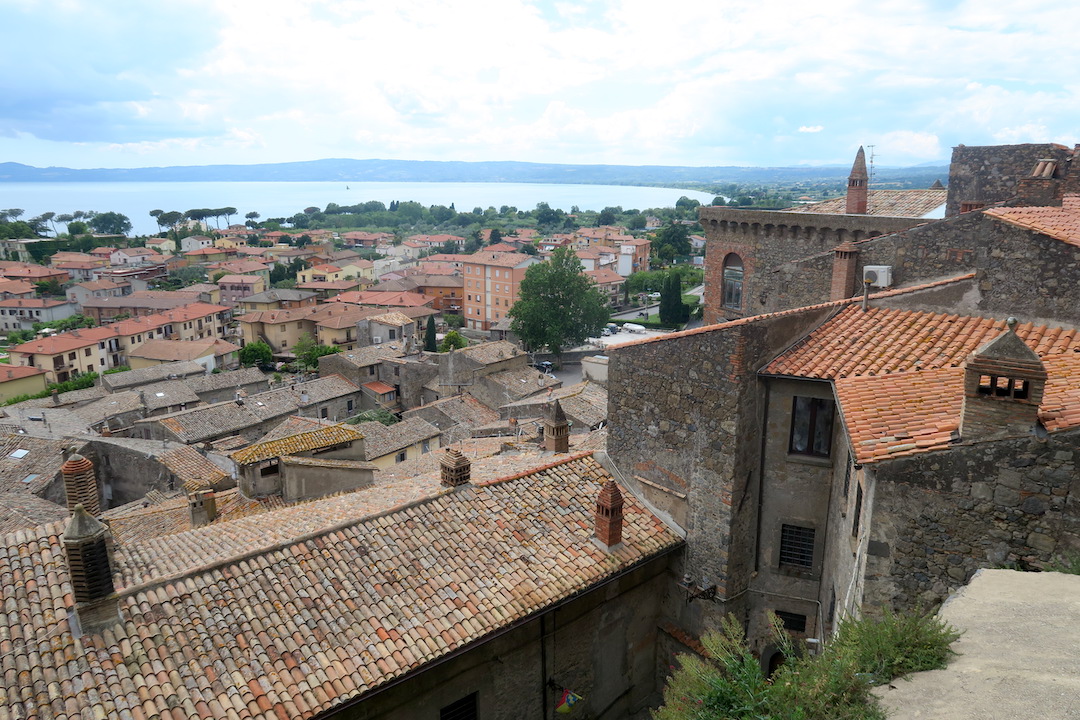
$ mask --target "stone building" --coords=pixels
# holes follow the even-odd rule
[[[685,573],[696,591],[710,591],[712,602],[692,603],[679,619],[694,633],[729,611],[739,615],[768,662],[766,610],[775,610],[789,629],[809,637],[826,638],[840,616],[884,607],[909,608],[937,603],[979,568],[1014,563],[1038,567],[1079,546],[1074,455],[1080,448],[1080,395],[1075,380],[1080,369],[1080,336],[1075,329],[907,309],[940,288],[884,293],[865,308],[856,301],[838,301],[801,309],[763,315],[609,349],[609,451],[630,487],[688,531]]]
[[[917,285],[942,278],[970,274],[963,311],[996,314],[1018,313],[1048,320],[1074,317],[1076,309],[1059,291],[1080,281],[1072,195],[1080,192],[1080,169],[1071,162],[1075,152],[1057,144],[981,147],[958,146],[953,153],[948,190],[891,191],[905,194],[905,202],[874,201],[890,191],[869,189],[869,208],[865,214],[851,211],[859,206],[859,161],[853,170],[847,199],[782,212],[748,211],[718,207],[701,208],[701,222],[707,233],[705,319],[712,322],[816,304],[861,294],[863,281],[869,279],[873,290]],[[945,218],[927,218],[925,209],[945,199]]]
[[[470,481],[469,460],[460,454],[433,477],[340,495],[222,522],[203,522],[219,512],[218,498],[208,490],[192,494],[187,530],[171,532],[149,517],[100,523],[78,508],[75,519],[0,538],[0,559],[28,579],[7,589],[4,631],[10,650],[0,655],[0,686],[13,713],[22,717],[82,714],[104,717],[253,717],[434,718],[438,717],[549,718],[565,687],[582,696],[574,711],[592,717],[629,717],[656,700],[658,627],[666,588],[671,584],[667,558],[682,547],[682,539],[631,492],[621,491],[600,457],[578,453],[516,475],[478,484]]]

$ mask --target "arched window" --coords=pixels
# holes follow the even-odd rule
[[[742,308],[743,281],[743,264],[741,259],[737,254],[731,253],[724,258],[722,280],[722,294],[724,307],[738,310]]]

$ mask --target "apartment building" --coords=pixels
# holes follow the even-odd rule
[[[528,267],[540,261],[537,257],[522,253],[494,253],[482,251],[466,258],[464,265],[464,304],[466,328],[480,330],[486,330],[505,317],[517,298],[521,282]]]

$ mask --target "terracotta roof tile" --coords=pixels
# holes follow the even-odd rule
[[[281,438],[256,443],[230,454],[232,459],[239,464],[248,464],[264,460],[361,440],[365,437],[353,426],[339,424],[318,427]]]
[[[861,375],[877,375],[960,366],[971,352],[1005,331],[1004,321],[977,317],[875,308],[865,311],[853,304],[826,322],[769,364],[762,372],[768,374],[831,379]],[[1016,328],[1017,334],[1040,356],[1080,350],[1080,333],[1074,330],[1021,323]]]
[[[917,189],[915,190],[868,190],[868,215],[876,216],[921,218],[946,204],[948,190],[944,189]],[[846,214],[846,196],[819,202],[787,208],[786,212],[825,214]]]
[[[1080,246],[1080,210],[1070,205],[1066,207],[1022,207],[994,208],[983,210],[984,214],[1012,225],[1034,231],[1076,246]]]
[[[627,492],[624,499],[623,545],[608,553],[592,543],[592,519],[597,492],[610,476],[592,457],[571,457],[520,478],[437,493],[435,497],[358,521],[354,498],[378,498],[380,493],[360,492],[223,523],[136,544],[132,532],[116,550],[123,623],[99,635],[73,638],[67,612],[71,594],[57,522],[41,532],[19,531],[0,542],[0,575],[26,579],[5,586],[4,651],[0,656],[5,703],[13,717],[248,717],[266,719],[322,714],[630,568],[680,545],[682,540]],[[160,554],[195,559],[198,565],[169,575],[164,565],[147,564],[149,582],[134,588],[126,578],[132,557],[157,558]],[[229,542],[240,533],[256,544]]]

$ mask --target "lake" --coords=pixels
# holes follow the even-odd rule
[[[60,214],[83,210],[120,212],[130,218],[136,235],[158,233],[158,227],[148,212],[155,209],[184,211],[195,208],[236,207],[240,213],[231,220],[242,222],[244,214],[255,211],[263,217],[289,217],[311,206],[324,208],[330,203],[349,206],[375,199],[388,204],[392,201],[415,201],[427,206],[453,204],[458,211],[507,205],[531,211],[540,201],[567,212],[575,205],[584,210],[600,210],[607,206],[639,209],[671,207],[683,195],[709,205],[714,196],[695,191],[666,188],[627,186],[513,183],[448,183],[336,182],[131,182],[0,183],[0,208],[23,208],[26,219],[50,211]]]

